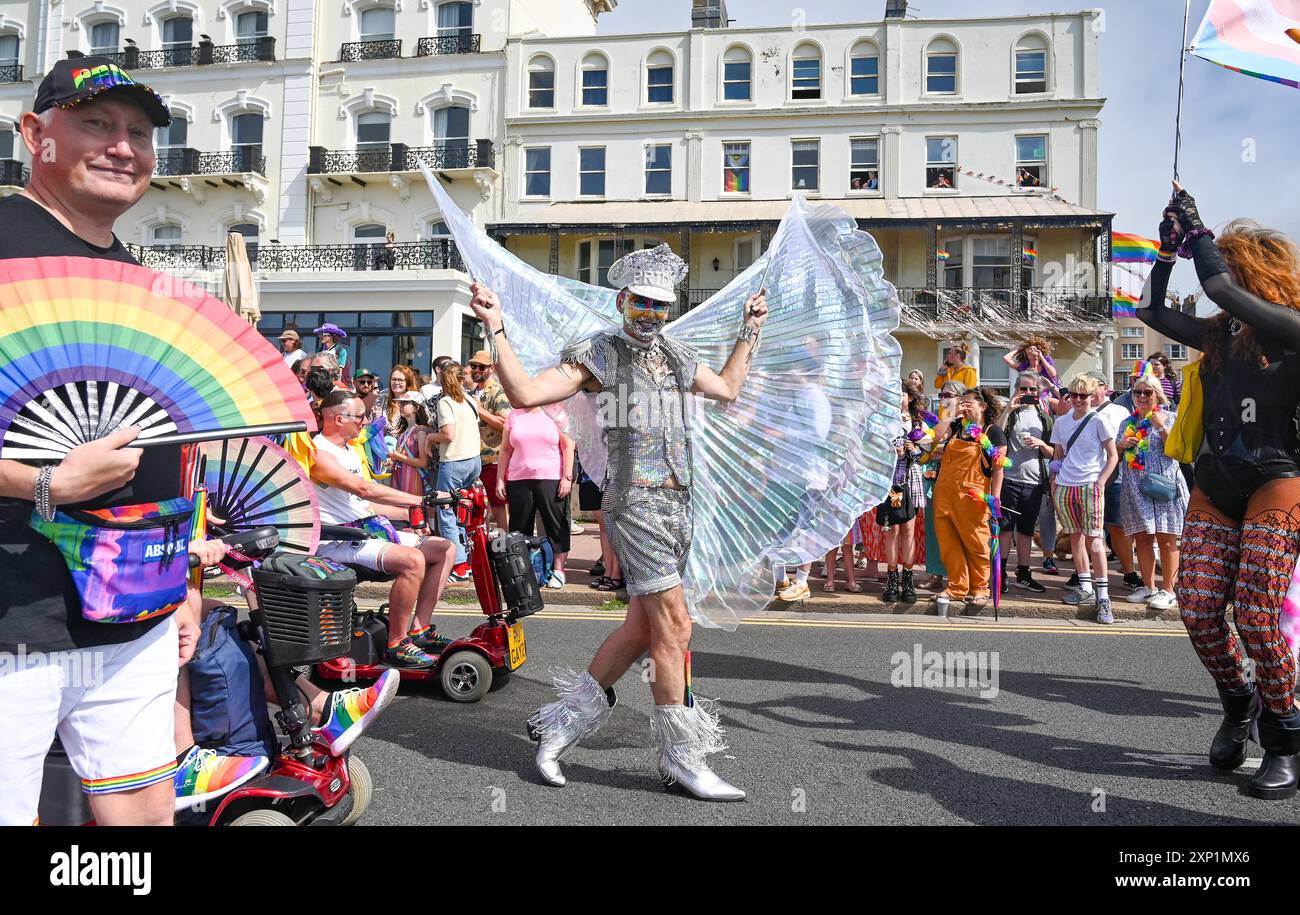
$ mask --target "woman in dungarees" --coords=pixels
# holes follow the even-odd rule
[[[945,601],[966,601],[968,609],[977,612],[987,606],[990,594],[990,511],[985,495],[1000,497],[1006,448],[1005,432],[994,424],[1000,409],[997,398],[984,388],[972,388],[960,396],[957,420],[938,423],[935,440],[945,442],[941,467],[935,483],[933,499],[936,537],[949,580],[949,587],[935,597],[940,614]]]
[[[1211,765],[1229,771],[1245,762],[1247,736],[1256,717],[1265,757],[1246,790],[1260,799],[1282,799],[1296,795],[1300,716],[1295,709],[1296,665],[1284,634],[1283,603],[1300,551],[1300,441],[1297,437],[1297,405],[1300,400],[1300,251],[1287,236],[1247,220],[1234,220],[1223,229],[1217,242],[1203,223],[1193,198],[1177,185],[1160,226],[1160,251],[1137,311],[1141,321],[1177,341],[1204,352],[1201,368],[1204,440],[1195,463],[1195,482],[1184,525],[1181,570],[1176,590],[1182,617],[1198,656],[1216,682],[1225,714],[1210,750]],[[1165,292],[1176,254],[1192,258],[1205,293],[1223,313],[1202,319],[1165,307]],[[1227,626],[1225,615],[1227,603],[1233,603],[1237,635]],[[1241,644],[1255,665],[1253,677],[1247,677]]]

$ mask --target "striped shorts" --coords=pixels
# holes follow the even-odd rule
[[[1104,507],[1105,500],[1100,482],[1081,486],[1054,485],[1052,496],[1060,532],[1068,534],[1076,534],[1081,533],[1087,536],[1099,536],[1103,535]]]
[[[632,487],[620,493],[608,488],[604,493],[603,512],[607,527],[630,597],[667,591],[681,584],[692,542],[692,510],[688,490],[673,490],[657,487]]]

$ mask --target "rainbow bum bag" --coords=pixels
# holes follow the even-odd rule
[[[188,498],[176,498],[158,502],[91,510],[57,510],[53,521],[47,521],[34,511],[28,524],[53,543],[62,555],[81,598],[82,616],[88,621],[104,623],[130,623],[152,619],[173,612],[185,600],[188,576],[188,550],[194,505]]]

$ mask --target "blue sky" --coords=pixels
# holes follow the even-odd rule
[[[1300,90],[1237,74],[1190,56],[1186,67],[1180,180],[1197,200],[1207,224],[1215,225],[1245,215],[1283,230],[1300,241]],[[1115,213],[1114,230],[1155,237],[1161,209],[1171,190],[1179,49],[1182,36],[1183,0],[1127,0],[1093,4],[1106,12],[1101,42],[1102,91],[1107,101],[1101,115],[1099,207]],[[789,23],[794,9],[806,9],[809,24],[882,19],[886,0],[727,0],[728,17],[743,27]],[[601,17],[599,32],[605,34],[690,28],[690,0],[622,0],[616,12]],[[910,3],[909,18],[1066,12],[1087,8],[1086,4],[1038,0],[926,0]],[[1187,293],[1197,286],[1189,264],[1180,264],[1173,283]],[[1210,0],[1192,0],[1189,39],[1194,35]]]

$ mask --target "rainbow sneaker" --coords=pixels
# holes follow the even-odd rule
[[[370,688],[355,688],[332,693],[330,699],[329,715],[325,723],[314,729],[312,733],[327,743],[330,753],[336,757],[341,756],[362,733],[374,722],[396,694],[400,680],[400,673],[394,669],[388,669]]]
[[[417,648],[434,655],[440,655],[454,640],[439,634],[433,625],[419,633],[408,633]]]
[[[267,756],[220,756],[213,750],[193,746],[180,762],[174,778],[175,811],[183,811],[226,794],[255,777],[270,765]]]

